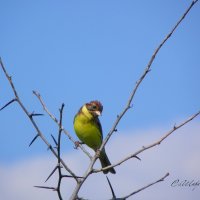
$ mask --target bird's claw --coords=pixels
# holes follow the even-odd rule
[[[79,141],[75,141],[75,147],[73,148],[78,149],[79,146],[85,143]]]
[[[79,141],[75,141],[75,147],[73,148],[77,149],[78,149],[78,148],[80,144],[80,142]]]

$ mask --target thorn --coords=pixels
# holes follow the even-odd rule
[[[59,167],[60,166],[56,166],[50,174],[45,181],[46,183],[49,179]]]
[[[141,159],[137,156],[132,156],[139,160],[141,161]]]
[[[45,114],[38,113],[34,113],[34,111],[28,116],[31,118],[34,116],[43,116]]]
[[[39,93],[34,90],[33,91],[32,90],[33,94],[39,97],[41,96]]]
[[[30,147],[37,138],[39,135],[40,134],[37,134],[30,143],[29,146]]]
[[[51,133],[51,137],[52,137],[54,142],[56,146],[58,146],[58,144],[56,140],[52,134]],[[56,148],[57,148],[58,147],[56,147]]]
[[[69,178],[74,178],[74,176],[68,175],[62,175],[62,178],[66,177]],[[78,178],[83,179],[84,177],[79,176],[75,176],[75,178]]]
[[[54,191],[56,191],[58,190],[54,187],[40,186],[35,186],[33,187],[44,189],[50,189]]]
[[[10,101],[0,109],[0,112],[2,110],[12,103],[16,101],[17,101],[16,97],[15,99],[13,99]]]
[[[47,150],[52,149],[52,146],[50,144],[47,149]]]
[[[175,124],[173,128],[174,130],[177,129],[176,124]]]
[[[36,114],[32,114],[32,116],[43,116],[45,114],[38,113],[34,113]]]
[[[113,199],[116,199],[116,195],[115,194],[112,186],[110,181],[107,176],[106,176],[108,183],[110,187],[112,193]]]

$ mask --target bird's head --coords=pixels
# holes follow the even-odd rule
[[[90,102],[85,104],[88,111],[95,117],[96,117],[100,116],[103,110],[103,108],[102,104],[98,101],[94,100],[96,101],[92,101]]]

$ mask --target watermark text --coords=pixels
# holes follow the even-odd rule
[[[175,180],[171,183],[171,187],[180,187],[185,188],[187,187],[192,189],[193,192],[197,187],[200,187],[200,180],[188,180],[184,179],[184,180],[177,179]]]

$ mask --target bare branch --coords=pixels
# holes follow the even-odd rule
[[[166,175],[159,179],[141,188],[135,191],[124,197],[122,197],[122,199],[126,199],[136,194],[137,193],[141,192],[143,190],[147,189],[147,188],[156,184],[165,180],[166,177],[170,175],[169,174],[168,172]]]
[[[61,149],[61,142],[62,126],[62,122],[63,114],[64,104],[62,104],[61,107],[61,109],[59,109],[60,113],[59,129],[58,134],[58,143],[57,147],[58,159],[58,173],[59,175],[57,187],[57,193],[60,200],[62,200],[62,197],[60,189],[61,185],[62,178],[61,165],[61,159],[60,161],[61,155],[60,151]]]
[[[108,170],[110,168],[115,167],[120,165],[126,161],[132,158],[137,158],[138,154],[139,154],[145,151],[146,150],[154,147],[161,144],[162,142],[174,132],[178,129],[185,125],[191,121],[199,115],[200,115],[200,111],[198,112],[197,113],[193,115],[189,118],[178,125],[173,127],[173,128],[161,137],[160,139],[153,143],[149,145],[144,146],[139,150],[132,154],[128,156],[114,164],[98,170],[93,170],[94,174],[95,173],[105,170]]]
[[[113,126],[107,136],[104,140],[100,149],[101,151],[103,148],[106,144],[113,133],[116,132],[116,128],[119,123],[121,119],[125,114],[132,106],[132,104],[131,106],[134,97],[140,85],[145,78],[148,73],[150,72],[152,63],[154,62],[156,56],[162,47],[172,35],[189,12],[191,9],[195,4],[198,0],[194,1],[192,1],[192,3],[190,5],[181,17],[176,24],[163,40],[158,46],[151,57],[143,73],[139,79],[136,83],[136,84],[130,95],[130,96],[125,107],[119,115],[117,115],[117,117],[116,121],[115,121]]]
[[[53,116],[46,106],[44,102],[41,97],[41,96],[38,92],[34,91],[33,92],[33,93],[39,100],[42,106],[45,111],[50,117],[51,118],[59,125],[59,122],[55,116]]]
[[[7,72],[1,59],[0,60],[0,65],[7,79],[8,80],[14,94],[16,100],[26,115],[30,120],[33,126],[37,132],[37,133],[42,140],[48,147],[54,155],[54,156],[58,157],[57,153],[55,151],[46,139],[43,134],[40,130],[35,121],[31,115],[25,107],[18,95],[17,90],[16,90],[11,78]],[[71,170],[65,163],[62,159],[60,160],[64,168],[73,176],[76,181],[78,181],[75,174],[74,174]]]
[[[169,173],[166,173],[164,176],[153,182],[148,184],[145,186],[133,192],[132,192],[129,194],[123,197],[116,197],[115,193],[114,192],[113,188],[110,181],[106,175],[106,177],[110,188],[112,193],[112,197],[113,196],[111,200],[125,200],[138,193],[156,184],[165,180],[165,178],[169,176]],[[79,199],[84,199],[82,198],[76,198]]]
[[[38,92],[34,91],[33,92],[33,93],[38,99],[42,106],[45,111],[54,122],[59,126],[60,126],[59,122],[55,116],[49,111],[43,100],[41,96]],[[62,129],[63,131],[67,136],[70,141],[72,141],[72,142],[76,148],[76,142],[65,128],[62,125]],[[90,152],[86,151],[84,147],[80,144],[79,146],[86,155],[91,159],[92,159],[92,156],[88,153]]]

